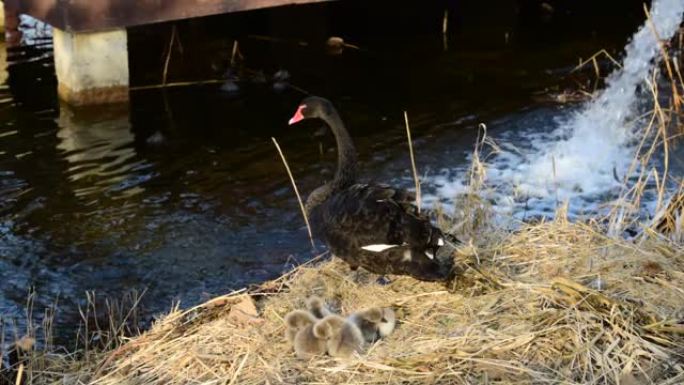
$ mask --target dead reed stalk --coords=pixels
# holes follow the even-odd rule
[[[239,45],[238,40],[234,40],[233,43],[231,56],[230,65],[232,67],[234,67],[236,63],[238,55],[239,55]]]
[[[309,239],[313,250],[317,249],[316,248],[311,228],[306,210],[300,195],[294,178],[287,161],[276,139],[272,136],[272,140],[279,154],[288,174],[291,183],[299,204],[301,212],[307,228]]]
[[[416,192],[416,204],[419,214],[421,210],[421,185],[416,166],[413,148],[411,133],[410,129],[408,116],[406,111],[404,111],[404,115],[406,131],[411,163],[413,176]]]
[[[162,85],[166,85],[169,65],[172,52],[175,41],[176,41],[177,29],[175,23],[172,27],[172,31],[167,52],[163,69],[162,80]]]

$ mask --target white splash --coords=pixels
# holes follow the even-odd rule
[[[527,209],[536,205],[547,210],[558,202],[589,198],[595,200],[602,195],[609,194],[620,186],[615,176],[623,177],[628,170],[636,149],[635,140],[638,128],[643,127],[638,124],[640,87],[647,86],[646,80],[660,57],[659,44],[652,30],[653,25],[662,40],[670,40],[679,28],[684,12],[684,0],[654,0],[651,9],[652,26],[647,22],[637,31],[627,46],[623,66],[608,77],[606,88],[593,100],[564,121],[556,122],[556,129],[543,134],[538,131],[519,134],[519,140],[529,141],[516,149],[503,145],[503,152],[490,159],[487,174],[487,184],[494,187],[498,192],[494,198],[499,209],[506,207],[513,213],[519,213],[522,205]],[[437,177],[433,181],[438,196],[452,198],[465,187],[461,178],[454,179],[448,176]]]

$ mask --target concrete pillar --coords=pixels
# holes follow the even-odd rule
[[[20,16],[17,10],[9,7],[5,2],[2,8],[3,10],[3,29],[4,37],[8,47],[15,47],[21,44],[22,37],[22,33],[19,29],[20,21]]]
[[[5,10],[4,1],[1,7],[0,5],[0,33],[3,34],[4,34],[5,30]]]
[[[53,28],[53,44],[55,65],[58,81],[58,93],[61,99],[71,105],[77,106],[124,102],[128,101],[129,83],[127,36],[125,28],[106,32],[80,33],[68,32]]]

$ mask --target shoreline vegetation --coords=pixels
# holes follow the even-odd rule
[[[116,348],[103,352],[93,351],[84,356],[33,351],[23,373],[29,383],[100,384],[235,384],[363,383],[380,384],[467,383],[676,384],[684,381],[684,247],[658,234],[648,234],[639,242],[606,236],[598,225],[568,222],[561,208],[555,221],[526,225],[514,232],[495,232],[485,244],[462,247],[454,257],[462,271],[453,287],[396,276],[387,284],[377,283],[377,276],[364,271],[357,279],[344,262],[320,257],[275,280],[247,290],[221,296],[188,310],[174,309],[142,335],[121,341]],[[291,310],[303,307],[306,298],[314,294],[326,299],[333,309],[346,314],[364,307],[391,306],[397,313],[399,324],[393,335],[370,346],[362,355],[344,361],[325,356],[306,361],[298,360],[284,337],[284,316]]]
[[[610,204],[610,215],[572,222],[567,219],[567,206],[560,202],[554,219],[521,224],[514,230],[500,228],[493,219],[492,209],[479,193],[487,188],[485,147],[497,150],[484,134],[474,150],[468,192],[458,198],[453,218],[438,217],[439,226],[467,241],[453,255],[460,272],[451,285],[421,282],[409,277],[391,276],[388,284],[369,272],[352,273],[344,262],[322,255],[277,279],[213,299],[185,311],[175,307],[146,331],[129,338],[125,329],[133,311],[118,310],[107,331],[81,332],[79,350],[72,352],[51,349],[49,342],[35,343],[35,334],[23,337],[1,384],[300,384],[304,383],[425,384],[684,384],[684,181],[674,182],[666,169],[659,173],[648,166],[655,154],[666,153],[684,129],[681,110],[684,85],[678,63],[663,50],[664,73],[671,83],[670,108],[660,105],[659,87],[653,86],[653,109],[647,117],[634,168],[640,170],[621,196]],[[397,312],[398,326],[392,335],[368,347],[362,354],[346,361],[323,356],[307,361],[298,360],[284,336],[284,315],[301,306],[311,294],[324,298],[334,310],[346,314],[370,306],[392,307]],[[648,183],[658,186],[658,203],[653,220],[639,219],[640,200]],[[666,188],[666,180],[680,187],[671,194]],[[49,334],[49,324],[43,326],[43,334]]]

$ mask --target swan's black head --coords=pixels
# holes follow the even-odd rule
[[[331,115],[336,114],[335,110],[331,102],[327,99],[315,96],[311,96],[302,100],[295,113],[289,121],[289,125],[292,125],[306,119],[320,118],[324,118]]]

